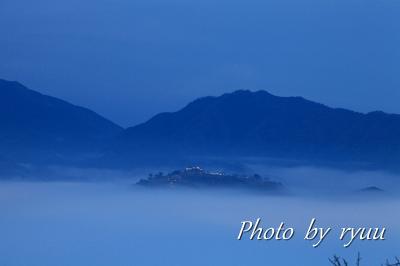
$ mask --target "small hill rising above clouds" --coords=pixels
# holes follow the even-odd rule
[[[21,157],[29,157],[33,159],[37,158],[44,154],[61,156],[63,153],[92,152],[101,149],[104,143],[108,143],[113,138],[122,131],[122,128],[92,111],[69,103],[59,99],[45,95],[39,93],[29,89],[17,82],[8,81],[0,79],[0,141],[1,153],[6,157],[15,159]]]
[[[388,114],[381,112],[373,112],[365,114],[348,110],[333,108],[298,97],[277,97],[265,91],[254,92],[241,90],[216,97],[207,97],[196,100],[177,112],[169,113],[160,113],[145,123],[126,129],[114,148],[116,152],[122,154],[129,154],[152,155],[163,154],[170,157],[174,155],[239,156],[268,156],[282,158],[298,159],[380,161],[393,160],[397,161],[400,157],[400,115]]]

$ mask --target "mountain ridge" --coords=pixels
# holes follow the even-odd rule
[[[356,112],[342,108],[334,108],[299,97],[285,97],[275,96],[265,91],[252,92],[247,90],[240,90],[232,93],[228,93],[215,97],[203,97],[193,101],[178,111],[158,114],[146,122],[133,127],[126,128],[119,140],[120,144],[116,147],[120,152],[135,151],[146,153],[146,150],[170,154],[195,155],[216,155],[261,156],[296,157],[337,159],[374,160],[398,156],[400,152],[400,115],[375,111],[367,113]]]
[[[103,141],[109,141],[122,131],[122,128],[109,120],[86,108],[75,105],[54,97],[42,94],[36,91],[29,89],[20,83],[15,81],[7,81],[0,78],[0,145],[4,154],[9,157],[17,157],[26,154],[31,154],[33,158],[35,153],[41,154],[46,153],[53,157],[56,154],[60,155],[66,152],[92,152],[97,150]]]
[[[124,129],[109,120],[86,108],[75,105],[54,97],[45,95],[27,88],[19,82],[0,79],[0,157],[12,158],[27,154],[34,159],[44,157],[43,161],[56,157],[62,158],[69,152],[79,154],[90,153],[105,154],[103,161],[108,161],[110,153],[116,161],[130,159],[138,161],[151,161],[155,158],[174,160],[176,158],[188,158],[192,156],[247,157],[265,157],[308,161],[312,162],[318,160],[336,161],[377,162],[400,162],[400,115],[376,111],[363,113],[341,108],[333,108],[323,104],[311,101],[299,96],[291,97],[276,96],[266,91],[258,91],[240,90],[218,96],[208,96],[196,99],[177,111],[160,113],[143,123]]]

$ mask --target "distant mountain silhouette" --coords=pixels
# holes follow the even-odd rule
[[[122,128],[88,109],[76,106],[56,98],[44,95],[29,89],[17,82],[13,82],[0,79],[0,154],[8,158],[16,159],[22,157],[38,158],[44,154],[51,156],[62,156],[67,153],[86,152],[92,152],[100,149],[103,143],[107,143],[118,134],[122,131]]]
[[[398,161],[400,153],[400,115],[388,114],[381,112],[373,112],[365,114],[343,109],[332,108],[298,97],[277,97],[265,91],[252,92],[241,90],[233,93],[225,94],[219,97],[207,97],[196,100],[179,111],[171,113],[162,113],[142,124],[126,129],[115,146],[115,152],[122,154],[136,154],[141,156],[164,155],[168,157],[179,155],[246,156],[266,156],[284,158],[299,159],[377,161],[384,162],[388,160]]]
[[[317,160],[329,161],[389,163],[400,163],[400,115],[373,112],[365,114],[342,109],[333,108],[298,97],[277,97],[265,91],[252,92],[242,90],[216,97],[207,97],[196,100],[177,112],[159,114],[144,123],[124,130],[117,125],[89,110],[31,90],[16,82],[0,80],[0,165],[11,165],[15,162],[38,160],[46,161],[58,158],[62,161],[67,157],[80,157],[84,154],[99,154],[107,148],[107,156],[92,164],[113,164],[126,159],[151,162],[155,158],[160,158],[173,160],[190,156],[231,158],[244,156],[249,157],[268,157],[300,160],[312,162]]]

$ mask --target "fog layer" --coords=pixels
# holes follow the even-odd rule
[[[29,182],[0,182],[0,264],[9,266],[24,265],[36,266],[73,265],[116,265],[248,265],[252,264],[269,265],[274,264],[287,265],[295,263],[302,265],[329,265],[327,257],[337,254],[352,258],[360,251],[370,265],[380,265],[385,259],[397,255],[399,243],[398,212],[400,201],[395,196],[372,198],[367,195],[324,197],[321,193],[318,197],[298,195],[272,196],[253,195],[236,191],[157,190],[134,187],[130,181],[113,183]],[[242,220],[254,220],[262,217],[262,227],[277,227],[281,221],[296,230],[294,238],[289,241],[253,241],[236,239]],[[338,229],[346,226],[387,227],[386,241],[357,241],[348,249],[343,248],[343,242],[337,240]],[[312,243],[303,239],[303,235],[312,217],[317,219],[318,226],[333,227],[333,233],[317,248],[311,248]],[[296,171],[300,179],[304,173]]]

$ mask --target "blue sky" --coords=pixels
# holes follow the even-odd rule
[[[298,95],[333,106],[345,107],[361,111],[381,110],[400,113],[400,47],[400,1],[394,0],[272,0],[266,1],[246,0],[135,0],[47,0],[29,1],[1,0],[0,5],[0,78],[17,80],[34,89],[92,109],[124,126],[133,125],[147,119],[158,112],[176,110],[195,98],[207,95],[217,95],[238,89],[265,90],[281,96]]]

